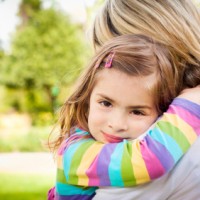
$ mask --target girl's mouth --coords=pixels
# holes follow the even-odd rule
[[[103,135],[106,141],[110,143],[118,143],[123,141],[123,139],[126,139],[121,137],[120,137],[108,134],[103,132]]]

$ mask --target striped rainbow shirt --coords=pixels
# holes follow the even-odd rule
[[[118,143],[103,144],[94,140],[89,133],[76,127],[75,133],[62,143],[58,151],[57,166],[56,197],[53,199],[66,200],[79,199],[84,200],[91,199],[95,195],[95,191],[98,187],[105,186],[125,187],[130,186],[135,186],[141,184],[146,183],[159,177],[170,171],[179,160],[196,140],[200,133],[200,106],[187,100],[179,98],[176,98],[169,107],[169,108],[155,124],[147,132],[143,138],[139,138],[132,141],[124,140],[122,142]]]

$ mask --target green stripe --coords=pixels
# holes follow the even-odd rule
[[[67,183],[66,180],[65,173],[64,175],[64,170],[60,169],[57,169],[57,177],[56,178],[57,182],[63,183]]]
[[[132,143],[128,142],[124,144],[124,150],[122,158],[121,174],[124,184],[124,186],[131,186],[136,185],[136,180],[134,174],[131,160],[132,158]]]
[[[94,141],[92,140],[88,140],[90,141],[87,141],[80,145],[77,149],[73,156],[72,161],[71,159],[71,164],[69,174],[69,181],[67,181],[71,184],[78,185],[78,181],[77,170],[79,167],[82,160],[82,158],[85,154],[84,153],[93,143],[94,145]]]
[[[183,132],[179,129],[171,124],[170,122],[166,122],[160,121],[159,123],[158,121],[157,127],[161,130],[166,134],[167,134],[173,138],[180,147],[184,153],[185,152],[186,152],[190,146],[190,144]]]

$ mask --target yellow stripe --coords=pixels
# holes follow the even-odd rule
[[[177,115],[173,114],[166,113],[165,115],[164,113],[164,117],[163,115],[162,121],[165,121],[170,123],[174,126],[178,128],[185,136],[190,144],[193,144],[197,137],[196,133],[195,132],[192,127],[179,117]]]
[[[57,168],[62,169],[63,169],[63,156],[61,155],[57,155]]]
[[[83,162],[81,162],[80,165],[77,170],[77,175],[81,174],[80,175],[82,176],[79,176],[78,185],[87,185],[89,184],[89,180],[85,172],[86,172],[86,171],[90,166],[93,161],[97,155],[101,150],[103,146],[103,144],[95,142],[95,143],[90,146],[84,154],[83,158],[81,159],[85,161]]]
[[[133,151],[132,158],[132,165],[134,174],[136,181],[136,183],[137,185],[142,183],[149,182],[150,180],[149,174],[147,170],[146,166],[141,153],[139,141],[135,140],[134,142],[133,140],[132,149],[132,153]]]

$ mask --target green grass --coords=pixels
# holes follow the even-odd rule
[[[18,131],[13,132],[8,134],[2,132],[0,135],[0,152],[11,152],[15,151],[26,152],[32,152],[49,151],[49,149],[44,145],[47,144],[47,143],[49,135],[52,129],[52,127],[31,127],[30,131],[26,133],[23,134]]]
[[[50,188],[54,185],[54,177],[51,175],[42,175],[36,174],[38,175],[26,174],[4,174],[0,173],[0,199],[5,200],[46,200],[47,198],[47,193]]]

